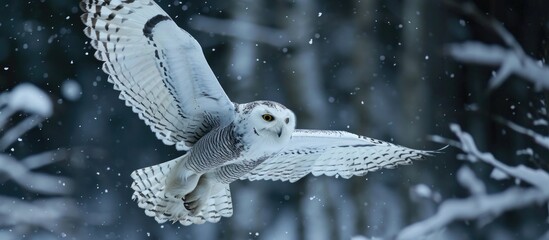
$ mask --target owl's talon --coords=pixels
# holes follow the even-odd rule
[[[193,202],[187,201],[186,201],[185,197],[182,197],[181,199],[183,202],[183,206],[184,204],[185,209],[191,212],[193,212],[194,209],[196,209],[192,207]]]
[[[195,193],[194,191],[190,193],[185,196],[184,198],[186,202],[194,202],[199,200],[200,199],[200,195],[197,193]]]
[[[187,211],[192,211],[191,206],[190,208],[190,204],[185,202],[183,205],[184,205],[185,209],[189,210]]]
[[[187,209],[191,214],[192,215],[196,215],[198,213],[199,205],[200,205],[199,201],[195,201],[191,202],[185,202],[184,205],[185,209]]]

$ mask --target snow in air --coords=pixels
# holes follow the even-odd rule
[[[68,79],[62,83],[61,89],[63,97],[69,100],[74,101],[78,100],[81,97],[82,91],[80,84],[74,80]]]

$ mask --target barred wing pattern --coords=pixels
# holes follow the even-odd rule
[[[145,209],[145,213],[147,216],[154,217],[158,223],[171,222],[178,222],[186,226],[194,224],[202,224],[206,222],[216,223],[223,217],[232,217],[233,211],[230,190],[228,184],[222,191],[210,197],[205,206],[200,212],[195,215],[191,215],[187,209],[186,210],[181,199],[165,194],[163,186],[153,191],[147,190],[140,192],[136,190],[132,196],[132,199],[137,201],[139,207]]]
[[[109,75],[108,81],[114,84],[114,88],[120,91],[120,98],[126,102],[164,143],[168,145],[176,144],[177,150],[189,150],[198,139],[214,127],[231,122],[234,114],[234,105],[226,95],[206,61],[200,46],[192,36],[178,27],[166,13],[152,0],[83,0],[79,6],[85,11],[81,18],[86,26],[85,33],[91,40],[91,44],[96,50],[95,57],[104,62],[102,69]]]
[[[193,224],[201,224],[207,222],[218,222],[223,217],[230,217],[233,213],[231,196],[228,184],[223,187],[223,190],[207,199],[205,206],[202,210],[195,215],[191,215],[188,210],[184,207],[182,199],[165,192],[165,181],[168,174],[182,157],[156,165],[136,170],[131,175],[134,181],[131,186],[134,191],[132,199],[137,201],[139,207],[145,209],[145,215],[154,217],[157,222],[162,223],[167,221],[174,222],[179,222],[185,226]]]
[[[243,176],[241,180],[275,180],[295,182],[311,172],[315,176],[323,175],[332,176],[339,176],[347,179],[353,176],[361,176],[381,168],[393,168],[399,165],[411,164],[413,160],[418,160],[434,152],[411,149],[375,139],[357,135],[343,131],[311,130],[295,130],[288,146],[279,153],[259,165],[249,173]]]

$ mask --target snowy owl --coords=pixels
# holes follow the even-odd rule
[[[185,151],[183,155],[170,161],[134,171],[131,175],[134,181],[131,186],[134,191],[133,198],[146,213],[160,223],[171,221],[187,225],[219,221],[221,217],[230,217],[233,212],[229,185],[236,180],[275,180],[295,182],[309,173],[347,178],[364,175],[368,172],[383,168],[390,168],[422,158],[432,152],[411,149],[382,141],[341,131],[295,129],[296,118],[293,112],[281,104],[270,101],[258,101],[242,104],[231,102],[206,61],[200,45],[190,34],[183,30],[152,0],[83,0],[80,5],[85,12],[81,18],[86,26],[85,33],[96,50],[95,57],[104,62],[101,69],[109,75],[108,81],[114,84],[114,88],[120,91],[120,98],[139,115],[163,143],[175,146],[178,150]]]

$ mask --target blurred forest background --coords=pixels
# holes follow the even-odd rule
[[[172,147],[164,146],[135,114],[118,98],[84,34],[77,1],[57,0],[0,0],[0,92],[0,162],[0,239],[315,239],[353,239],[405,237],[415,235],[398,235],[407,226],[432,217],[447,199],[477,199],[479,209],[469,217],[438,215],[450,219],[428,235],[437,239],[549,239],[548,206],[549,190],[520,177],[536,176],[543,180],[549,168],[546,140],[548,130],[546,104],[549,75],[544,63],[549,53],[549,1],[539,0],[512,1],[508,0],[438,1],[432,0],[259,1],[255,0],[157,1],[180,26],[192,34],[202,46],[207,59],[230,98],[236,102],[270,99],[285,104],[297,114],[299,128],[320,128],[344,130],[418,149],[438,149],[448,144],[453,146],[424,161],[392,170],[383,170],[348,180],[324,177],[307,177],[294,184],[275,182],[237,182],[232,185],[234,215],[217,223],[187,227],[168,223],[160,225],[143,213],[131,199],[130,174],[133,170],[169,160],[181,154]],[[9,104],[6,93],[22,83],[30,83],[45,91],[54,111],[42,113]],[[480,151],[492,153],[500,162],[512,166],[523,164],[531,171],[520,176],[493,170],[492,164],[471,161],[485,158],[466,147],[471,144],[460,130],[470,133]],[[517,187],[538,190],[534,201],[520,200],[521,194],[507,195],[482,202],[483,197]],[[61,185],[55,187],[41,186],[41,176]],[[460,45],[472,41],[478,44]]]

